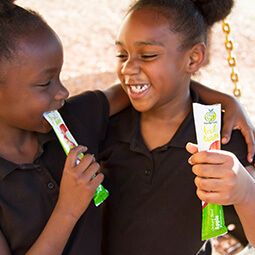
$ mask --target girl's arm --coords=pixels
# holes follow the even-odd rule
[[[111,116],[119,112],[124,109],[131,104],[127,95],[122,88],[120,84],[118,84],[113,86],[112,86],[107,89],[103,91],[107,98],[110,106],[110,116]]]
[[[247,158],[250,163],[254,157],[255,149],[255,129],[250,120],[244,108],[240,102],[235,97],[209,88],[198,83],[194,81],[191,81],[191,87],[195,89],[198,93],[200,98],[208,104],[212,104],[221,103],[223,109],[225,110],[223,127],[222,132],[222,143],[225,144],[229,142],[231,135],[232,129],[239,129],[242,133],[246,141],[248,149],[248,153]]]
[[[1,255],[11,255],[10,250],[6,241],[3,235],[1,229],[0,231],[0,247]]]
[[[246,193],[243,201],[239,204],[234,204],[235,209],[239,217],[243,227],[244,231],[249,242],[254,248],[255,246],[255,234],[254,236],[255,223],[255,180],[253,179],[244,183],[246,186]],[[245,169],[249,171],[254,173],[254,167],[250,167]],[[244,172],[244,170],[241,171]]]
[[[220,150],[216,151],[207,151],[197,152],[197,146],[191,144],[187,144],[187,150],[194,155],[190,157],[189,162],[192,166],[192,172],[196,175],[195,182],[197,189],[197,195],[201,200],[209,203],[227,205],[233,204],[241,222],[247,238],[253,247],[255,245],[255,237],[254,233],[255,225],[255,180],[253,175],[254,173],[254,167],[250,166],[245,169],[234,154],[229,152]]]
[[[67,157],[61,181],[58,201],[45,227],[39,237],[26,254],[29,255],[40,255],[44,254],[51,255],[61,255],[72,231],[75,225],[83,213],[84,213],[93,197],[97,187],[103,180],[103,176],[101,173],[97,174],[95,178],[92,179],[99,169],[99,164],[95,162],[94,157],[87,153],[82,159],[78,165],[76,165],[77,156],[88,149],[82,146],[77,146],[70,151]],[[0,233],[0,254],[7,255],[11,254],[10,250],[1,232]]]
[[[255,152],[255,129],[250,120],[244,108],[238,100],[234,97],[209,88],[198,83],[199,82],[191,81],[191,87],[195,89],[198,93],[202,100],[209,104],[221,103],[222,107],[225,111],[224,118],[224,122],[222,132],[222,143],[225,144],[229,142],[231,135],[232,129],[240,129],[246,141],[248,149],[248,153],[247,158],[249,162],[252,162]],[[120,84],[111,87],[103,91],[108,99],[110,107],[110,116],[111,116],[126,108],[130,103],[129,99]]]
[[[82,146],[77,146],[70,151],[67,157],[60,186],[59,197],[56,205],[50,218],[38,239],[26,254],[29,255],[42,255],[40,254],[55,255],[61,254],[74,227],[78,220],[85,211],[94,195],[97,187],[103,180],[103,176],[101,173],[97,174],[95,178],[91,178],[99,171],[99,164],[95,162],[94,157],[89,154],[85,154],[85,155],[77,166],[76,164],[77,156],[88,149]]]

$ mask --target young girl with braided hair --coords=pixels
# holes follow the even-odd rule
[[[196,139],[192,111],[192,102],[203,102],[196,92],[190,87],[191,77],[202,65],[205,57],[206,49],[207,32],[215,22],[222,20],[229,14],[233,5],[233,0],[138,0],[131,8],[123,21],[116,40],[117,73],[122,86],[133,105],[112,117],[108,129],[108,134],[99,154],[101,169],[105,176],[105,185],[109,190],[111,195],[103,206],[103,255],[153,255],[157,254],[166,255],[172,254],[176,255],[211,254],[209,243],[203,247],[204,243],[201,239],[202,211],[201,201],[197,196],[194,181],[195,176],[188,162],[190,156],[185,147],[188,142],[196,143]],[[223,149],[234,152],[244,166],[254,171],[253,166],[246,160],[246,146],[240,131],[233,131],[231,141]],[[226,224],[232,223],[236,224],[236,233],[245,238],[236,214],[232,206],[224,208]],[[249,192],[246,185],[239,185],[235,191],[227,182],[223,182],[221,187],[225,187],[228,194]],[[255,225],[244,224],[246,230]],[[238,201],[229,199],[227,205]],[[247,212],[248,208],[243,208],[240,213]],[[217,202],[226,202],[223,197]],[[248,221],[253,222],[255,218],[250,217]],[[253,233],[251,228],[247,233]],[[249,238],[255,239],[250,234]]]
[[[0,251],[1,255],[41,254],[96,255],[101,255],[101,227],[100,208],[95,207],[94,203],[90,202],[97,187],[103,178],[102,173],[93,179],[91,177],[98,171],[99,167],[94,158],[98,157],[98,148],[105,135],[108,116],[123,108],[127,101],[119,89],[115,88],[106,91],[84,92],[67,100],[68,92],[61,82],[59,78],[63,61],[63,52],[61,43],[58,37],[52,29],[36,12],[19,7],[10,0],[0,0],[0,7]],[[59,110],[74,137],[80,145],[72,150],[67,158],[61,146],[49,125],[42,116],[45,111]],[[76,157],[81,152],[87,153],[81,162],[76,166]],[[243,128],[249,132],[248,138],[253,135],[253,129]],[[239,120],[245,118],[245,114],[241,114]],[[233,105],[239,107],[233,100]]]

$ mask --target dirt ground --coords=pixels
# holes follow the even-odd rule
[[[45,0],[41,1],[21,0],[17,0],[16,4],[38,10],[59,35],[63,43],[65,55],[65,62],[63,67],[62,78],[64,85],[69,89],[71,96],[84,90],[95,89],[103,89],[118,80],[115,74],[115,60],[114,41],[120,24],[124,14],[131,0],[77,0],[73,1],[67,0]],[[234,42],[234,48],[233,52],[237,59],[237,70],[239,74],[239,83],[242,93],[241,100],[246,108],[253,123],[255,126],[255,110],[253,98],[253,81],[255,61],[255,0],[236,0],[235,7],[228,19],[231,25],[231,31],[230,36]],[[228,54],[224,46],[225,40],[225,36],[222,30],[222,24],[218,23],[213,28],[210,49],[210,61],[195,77],[195,79],[208,86],[230,94],[232,93],[234,87],[230,77],[231,70],[227,62]],[[219,253],[221,254],[236,254],[230,253]]]

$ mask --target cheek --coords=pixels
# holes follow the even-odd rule
[[[120,79],[121,79],[122,73],[121,74],[122,65],[119,63],[117,63],[116,68],[116,72],[119,78]]]
[[[163,65],[157,61],[153,61],[151,62],[147,62],[140,65],[140,69],[143,76],[144,75],[149,78],[151,82],[156,82],[162,79],[163,77],[168,76],[168,70],[167,70],[165,65]]]
[[[122,66],[120,65],[118,65],[116,69],[116,72],[120,82],[124,90],[126,89],[125,84],[125,76],[122,74],[121,69],[122,71]]]
[[[50,106],[54,100],[55,90],[54,92],[52,88],[50,89],[45,90],[47,91],[42,91],[35,93],[33,98],[31,98],[31,102],[32,101],[34,106],[39,109],[40,107],[43,111],[43,107],[45,110],[49,109]]]
[[[42,97],[38,98],[38,96],[36,101],[35,97],[32,101],[31,98],[29,104],[25,107],[27,112],[31,119],[34,119],[35,122],[41,122],[43,113],[49,110],[51,106],[50,103],[50,99],[49,101],[47,97]]]

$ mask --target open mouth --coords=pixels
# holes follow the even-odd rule
[[[147,90],[151,85],[150,84],[147,84],[143,85],[129,85],[130,91],[133,93],[141,93]]]

